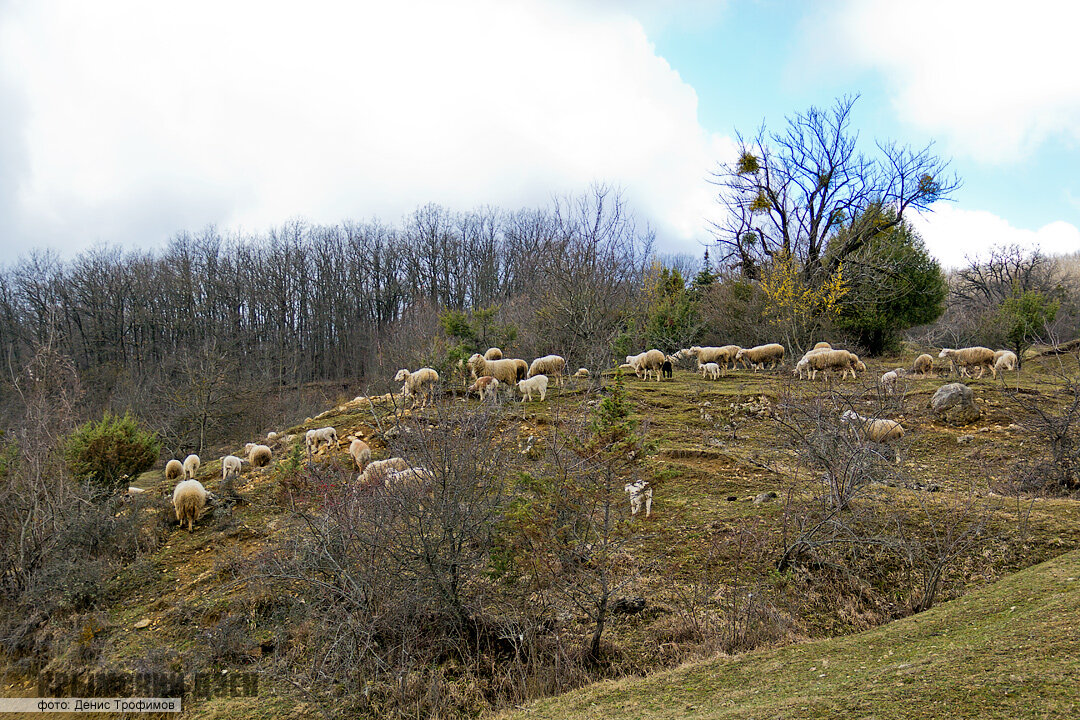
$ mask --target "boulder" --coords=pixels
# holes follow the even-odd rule
[[[959,426],[969,424],[981,417],[982,412],[975,402],[973,390],[962,383],[951,383],[942,386],[935,392],[930,401],[930,410],[938,420],[947,424]]]

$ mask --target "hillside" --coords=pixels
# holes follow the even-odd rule
[[[605,682],[546,701],[505,717],[534,719],[579,718],[631,719],[680,718],[691,720],[734,718],[1074,718],[1080,710],[1080,552],[1070,552],[918,615],[858,634],[700,662],[645,678]]]
[[[971,381],[985,416],[970,428],[953,428],[934,423],[925,404],[944,378],[910,379],[901,398],[882,398],[873,383],[883,370],[912,361],[913,355],[874,362],[857,381],[792,382],[789,369],[760,373],[737,371],[714,383],[685,368],[659,383],[629,378],[625,387],[644,440],[643,472],[656,490],[652,517],[631,522],[634,534],[621,553],[635,570],[621,595],[646,598],[645,612],[611,617],[604,637],[605,665],[593,676],[577,675],[571,686],[596,678],[653,673],[720,652],[745,654],[657,674],[647,680],[620,680],[535,705],[526,714],[538,717],[718,717],[801,716],[962,717],[991,704],[1009,718],[1043,710],[1061,717],[1080,692],[1069,685],[1076,672],[1076,577],[1080,577],[1080,546],[1080,513],[1073,499],[1007,495],[1008,464],[1028,451],[1032,437],[1021,428],[1017,399],[991,378]],[[287,609],[303,595],[260,583],[257,563],[279,553],[342,488],[337,479],[349,476],[348,437],[363,435],[380,458],[402,429],[392,397],[350,400],[283,432],[274,442],[275,462],[268,470],[244,470],[237,504],[223,500],[218,460],[205,461],[198,477],[222,499],[189,533],[176,528],[160,468],[141,476],[137,509],[157,518],[162,544],[109,580],[89,608],[54,615],[48,622],[48,669],[110,668],[259,673],[259,698],[219,698],[194,704],[193,717],[276,717],[286,708],[297,716],[316,715],[306,688],[281,680],[282,664],[309,657],[313,650]],[[778,573],[776,564],[803,497],[812,495],[820,474],[807,467],[777,419],[801,403],[834,403],[901,420],[908,432],[900,447],[902,483],[873,485],[869,499],[903,517],[911,534],[938,537],[978,520],[979,539],[946,568],[937,600],[960,599],[908,618],[920,597],[917,572],[873,551],[852,560],[855,575],[802,566]],[[572,384],[552,391],[547,403],[507,404],[494,417],[501,448],[516,448],[514,472],[539,472],[530,437],[541,443],[577,409],[596,406],[596,388]],[[1040,397],[1049,407],[1063,402],[1054,359],[1029,363],[1018,382],[1024,397]],[[491,679],[468,675],[449,662],[440,677],[468,715],[486,710],[476,686]],[[336,426],[342,447],[318,454],[304,476],[303,431],[326,425]],[[448,393],[441,407],[411,414],[418,427],[436,427],[447,409],[475,409],[477,400]],[[567,647],[578,648],[589,631],[587,620],[560,607]],[[26,661],[11,667],[22,680],[6,689],[11,695],[32,693]],[[751,500],[771,490],[780,497],[758,503]],[[974,498],[982,515],[964,514]]]

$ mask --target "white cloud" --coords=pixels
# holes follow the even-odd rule
[[[1015,161],[1047,139],[1080,141],[1080,44],[1076,40],[1076,30],[1080,25],[1080,4],[1053,0],[1008,1],[994,0],[907,0],[840,0],[827,12],[811,20],[818,46],[826,46],[828,58],[816,58],[833,68],[868,67],[882,70],[894,91],[895,109],[902,119],[946,139],[952,152],[991,162]],[[831,41],[821,44],[821,32],[827,33]]]
[[[698,125],[696,92],[656,53],[640,24],[621,12],[578,8],[576,4],[490,0],[303,4],[203,1],[167,5],[140,1],[73,2],[0,4],[0,87],[13,85],[24,112],[15,215],[6,229],[20,250],[32,244],[75,247],[99,240],[149,245],[180,229],[197,229],[208,223],[259,229],[298,215],[320,223],[375,215],[391,221],[430,200],[463,210],[484,203],[512,208],[543,203],[555,193],[574,192],[597,180],[622,186],[641,218],[651,222],[671,249],[694,249],[707,235],[703,216],[716,211],[705,176],[731,144]]]
[[[1063,221],[1052,222],[1036,230],[1012,227],[1005,219],[983,210],[961,210],[947,203],[938,203],[932,208],[933,213],[912,216],[912,223],[925,241],[928,249],[946,268],[963,266],[968,258],[984,256],[991,247],[1017,245],[1027,248],[1039,248],[1046,254],[1072,253],[1080,249],[1080,228]]]

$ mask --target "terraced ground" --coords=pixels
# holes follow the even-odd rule
[[[886,369],[912,363],[914,354],[874,361],[858,381],[793,382],[789,368],[761,374],[740,370],[712,383],[686,368],[660,383],[628,378],[625,383],[647,446],[643,470],[655,488],[653,514],[629,549],[641,571],[628,593],[648,598],[646,612],[613,618],[604,638],[613,674],[648,674],[725,649],[739,651],[738,644],[699,643],[688,630],[688,596],[704,593],[702,623],[725,623],[744,634],[766,620],[770,630],[748,643],[771,647],[658,675],[645,682],[626,680],[540,704],[527,713],[537,717],[728,717],[822,717],[844,712],[860,717],[961,717],[982,702],[1016,710],[1013,716],[1059,716],[1080,694],[1065,681],[1076,676],[1076,586],[1067,578],[1080,575],[1077,554],[1062,555],[1080,546],[1080,506],[1072,498],[1009,497],[1007,467],[1031,447],[1016,401],[992,378],[970,381],[985,412],[982,420],[966,429],[941,426],[931,419],[926,404],[944,378],[908,379],[902,399],[881,398],[873,381]],[[926,508],[958,508],[975,496],[989,514],[978,552],[951,567],[939,599],[964,598],[865,635],[853,635],[909,613],[910,592],[889,593],[895,575],[869,580],[862,598],[857,581],[821,586],[817,573],[774,569],[786,535],[785,509],[790,498],[818,480],[793,452],[789,437],[776,419],[783,407],[816,399],[839,411],[847,407],[900,420],[908,431],[900,449],[902,469],[917,484],[937,491],[881,486],[872,490],[885,505],[932,522]],[[154,653],[178,664],[185,653],[204,652],[217,621],[247,605],[243,561],[265,551],[296,519],[288,507],[317,505],[319,491],[292,496],[282,490],[277,470],[293,449],[279,438],[271,468],[246,471],[237,484],[243,504],[221,505],[202,517],[193,534],[176,529],[166,497],[171,491],[158,468],[136,483],[148,491],[140,506],[171,525],[167,542],[149,558],[130,565],[111,585],[109,606],[91,617],[77,616],[55,631],[72,639],[55,667],[70,667],[92,646],[114,666],[132,667]],[[287,430],[302,446],[304,430],[331,424],[337,428],[342,447],[318,460],[348,466],[349,435],[364,435],[379,458],[387,452],[382,432],[393,425],[395,406],[388,396],[339,403],[322,415]],[[547,402],[510,405],[499,428],[509,438],[545,437],[561,416],[596,398],[595,388],[570,386],[552,392]],[[300,689],[263,683],[257,700],[219,699],[195,705],[192,717],[270,717],[313,714]],[[1019,379],[1011,373],[1007,382],[1050,406],[1065,402],[1056,373],[1076,358],[1051,356],[1027,363]],[[221,470],[217,460],[204,462],[198,479],[217,492]],[[258,670],[272,648],[257,646],[237,669]],[[938,676],[960,700],[943,708],[932,693]],[[246,628],[256,642],[274,635],[252,612]],[[769,598],[750,622],[747,590]],[[15,680],[4,694],[31,694],[31,685]],[[991,587],[992,582],[1059,556],[1063,557]],[[770,490],[780,497],[758,505],[748,499]],[[708,560],[716,571],[712,586],[701,570]],[[448,395],[444,403],[475,404],[477,400]],[[1045,715],[1034,712],[1038,697],[1044,697]],[[906,697],[915,710],[897,714]],[[748,612],[744,625],[730,615]]]

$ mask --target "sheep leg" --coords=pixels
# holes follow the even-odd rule
[[[650,517],[651,513],[651,509],[652,499],[651,494],[647,494],[645,498],[646,512],[646,518]]]

